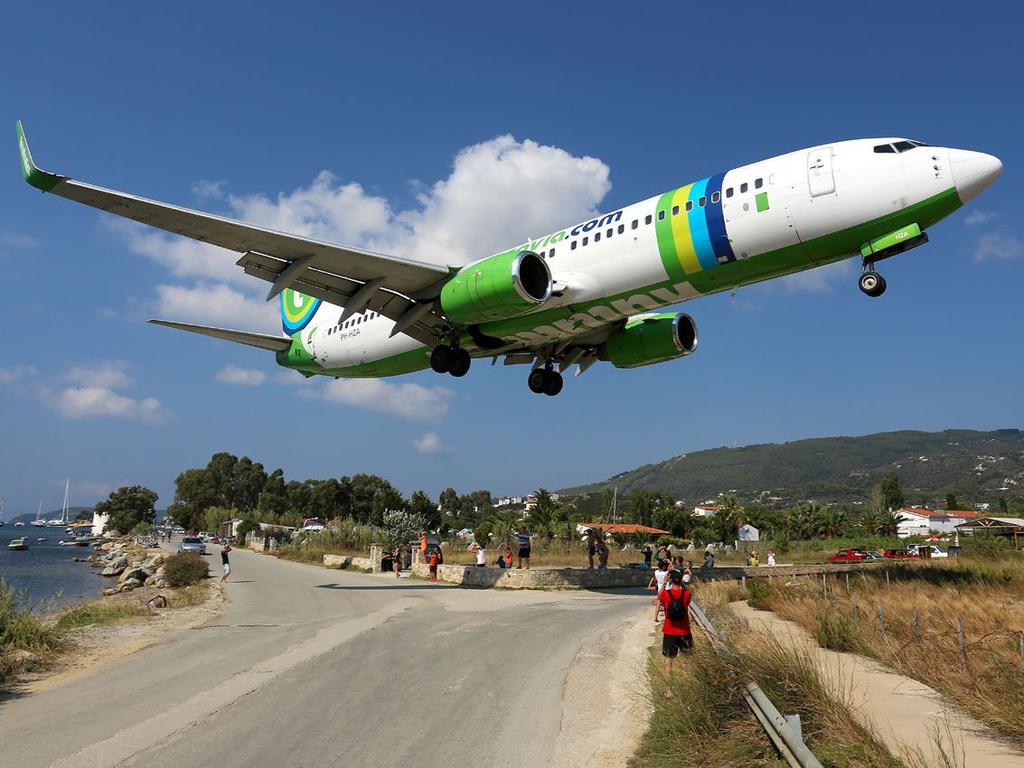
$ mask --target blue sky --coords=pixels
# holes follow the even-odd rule
[[[1018,39],[1024,12],[1011,4],[859,4],[850,10],[661,4],[603,9],[593,4],[383,4],[289,3],[286,14],[267,4],[181,3],[156,7],[122,3],[11,6],[7,13],[0,102],[8,132],[8,168],[0,187],[0,269],[9,306],[0,347],[0,489],[8,515],[58,505],[69,475],[74,503],[91,503],[121,483],[144,483],[170,502],[175,474],[221,450],[248,455],[295,478],[375,472],[405,491],[488,488],[500,493],[580,483],[682,452],[716,446],[897,429],[1021,427],[1024,363],[1020,351],[1024,232],[1017,211],[1022,104]],[[363,388],[332,389],[277,368],[269,354],[144,325],[151,315],[245,327],[269,321],[257,298],[266,284],[238,276],[232,254],[208,252],[29,189],[19,178],[13,122],[23,118],[39,165],[90,182],[204,210],[251,216],[416,253],[440,247],[480,256],[573,221],[590,208],[609,210],[735,165],[828,140],[893,134],[997,154],[1006,164],[1002,179],[970,206],[931,231],[932,243],[881,265],[890,290],[876,302],[856,290],[856,264],[689,303],[701,331],[700,351],[689,359],[630,372],[597,365],[553,399],[529,394],[523,369],[477,364],[462,381],[426,373]]]

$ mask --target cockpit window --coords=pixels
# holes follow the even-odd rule
[[[895,150],[891,144],[883,144],[874,146],[873,151],[876,153],[895,153]]]
[[[909,141],[899,141],[894,143],[894,146],[897,151],[901,153],[916,148],[915,144]]]

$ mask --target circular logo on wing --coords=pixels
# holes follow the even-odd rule
[[[322,302],[317,298],[311,297],[290,289],[285,289],[280,295],[282,324],[285,331],[290,335],[298,332],[305,328],[313,317]]]

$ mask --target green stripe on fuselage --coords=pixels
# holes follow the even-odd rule
[[[672,201],[676,189],[662,195],[659,199],[654,214],[656,235],[659,253],[669,279],[674,283],[687,279],[680,262],[673,234],[671,210]],[[664,212],[664,218],[660,214]]]

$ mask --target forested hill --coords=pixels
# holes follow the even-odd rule
[[[948,492],[965,502],[989,501],[998,496],[1016,498],[1024,495],[1024,432],[1015,428],[992,431],[950,430],[941,432],[895,431],[855,437],[815,438],[780,444],[765,444],[734,448],[717,448],[680,455],[613,476],[605,481],[563,490],[568,494],[591,492],[617,485],[620,494],[635,489],[665,492],[682,499],[697,501],[733,490],[743,500],[759,497],[765,490],[787,502],[806,499],[843,502],[869,499],[872,487],[893,471],[897,472],[909,503],[944,499]]]

